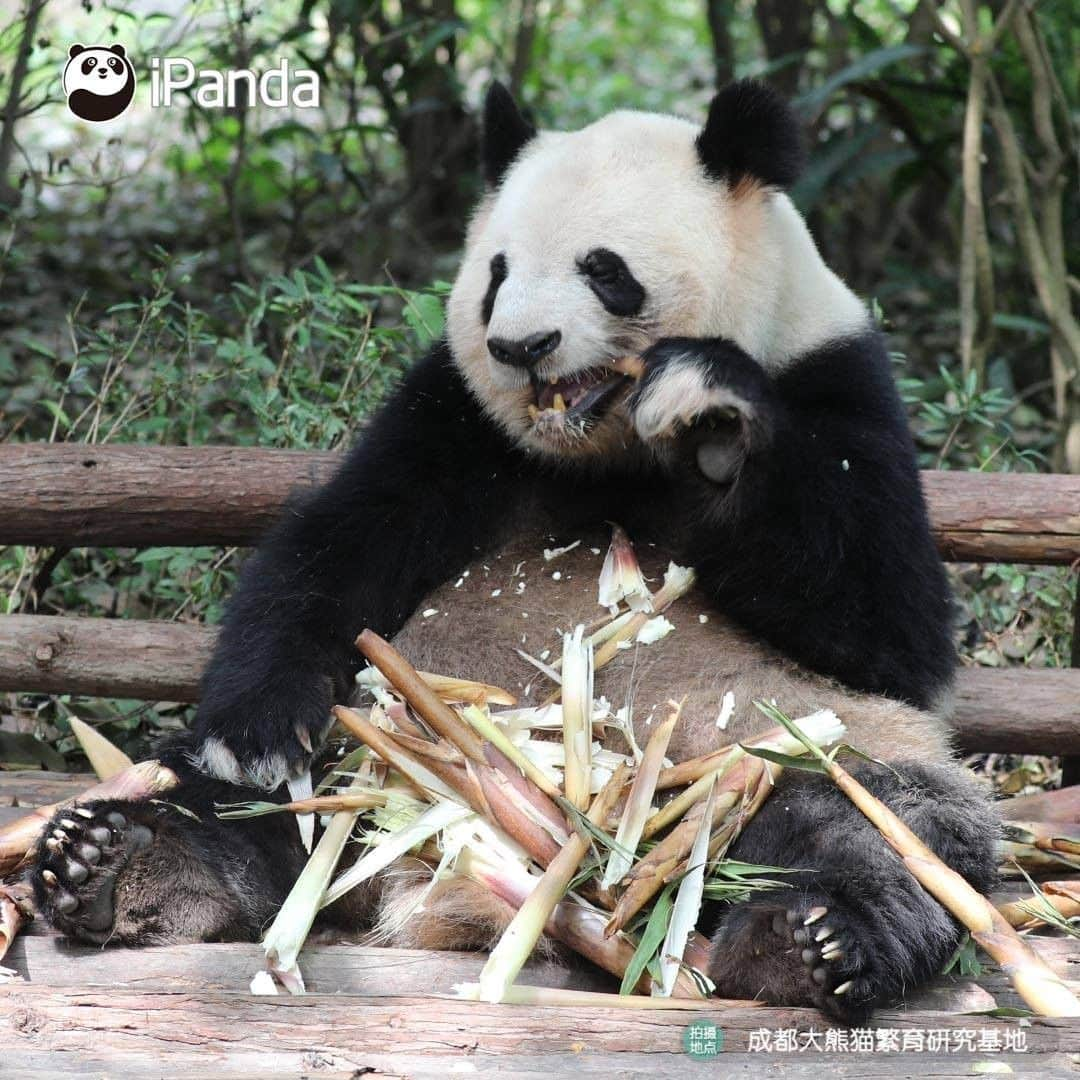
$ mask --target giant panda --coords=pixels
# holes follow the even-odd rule
[[[767,723],[751,703],[765,697],[793,715],[832,707],[848,726],[850,741],[886,764],[861,764],[854,772],[945,860],[982,891],[994,882],[995,818],[988,798],[954,759],[946,717],[954,666],[949,589],[930,534],[910,437],[882,339],[863,304],[825,265],[786,191],[799,174],[800,138],[794,115],[764,84],[739,81],[715,96],[703,127],[668,115],[618,111],[576,132],[536,131],[500,84],[485,99],[483,165],[486,191],[472,220],[449,304],[446,337],[409,371],[326,486],[290,507],[245,566],[227,611],[192,733],[161,752],[184,780],[166,802],[105,802],[60,814],[43,834],[32,882],[49,921],[74,939],[131,944],[259,937],[305,860],[293,825],[275,817],[221,823],[212,808],[279,785],[309,764],[327,729],[331,704],[346,699],[360,663],[353,641],[364,626],[391,637],[417,666],[521,688],[532,674],[513,647],[539,648],[546,632],[592,620],[606,521],[620,521],[637,541],[646,573],[656,576],[670,557],[697,568],[699,587],[667,639],[622,657],[598,675],[598,690],[614,703],[632,699],[640,738],[657,703],[686,692],[687,703],[669,753],[678,760],[749,735]],[[795,869],[784,887],[717,911],[709,973],[720,995],[818,1007],[852,1022],[937,974],[961,939],[958,926],[919,886],[859,812],[823,777],[787,771],[731,853],[750,861]],[[364,897],[350,895],[327,914],[355,925],[378,923],[396,944],[449,948],[487,946],[509,917],[501,902],[465,881],[439,885],[404,926],[390,916],[427,878],[400,871]],[[645,374],[634,383],[612,361],[640,355]],[[720,700],[730,691],[737,705],[725,731],[716,726]],[[549,566],[540,552],[581,541]]]

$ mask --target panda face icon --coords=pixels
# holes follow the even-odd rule
[[[68,107],[77,117],[94,122],[103,122],[116,118],[126,110],[133,98],[136,82],[134,70],[122,45],[86,47],[78,43],[71,46],[63,75],[63,87],[68,100]]]

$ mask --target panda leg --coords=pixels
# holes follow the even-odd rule
[[[874,1008],[891,1004],[938,974],[961,940],[960,926],[915,880],[868,820],[830,782],[804,774],[787,774],[732,850],[732,857],[801,871],[783,878],[790,887],[758,894],[725,912],[715,936],[709,973],[722,997],[759,997],[774,1004],[811,1005],[848,1023],[864,1020]],[[935,853],[980,891],[991,889],[995,880],[997,823],[988,800],[959,769],[906,763],[894,771],[875,765],[851,770],[861,782],[892,809]]]
[[[237,821],[221,821],[214,815],[213,802],[234,802],[253,797],[253,792],[192,775],[162,801],[107,800],[60,810],[42,833],[30,877],[39,909],[50,924],[72,939],[100,944],[112,941],[133,946],[212,940],[255,940],[281,904],[305,859],[291,814]]]

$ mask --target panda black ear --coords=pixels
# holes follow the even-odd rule
[[[537,133],[537,129],[523,117],[512,95],[502,83],[496,81],[490,87],[485,98],[483,115],[482,154],[484,178],[489,187],[495,188],[502,179],[506,171],[522,149]]]
[[[85,51],[86,47],[80,43],[75,43],[70,46],[68,53],[69,59],[73,58],[81,53]]]
[[[756,181],[770,187],[785,189],[793,184],[801,172],[804,154],[799,124],[789,105],[765,83],[747,79],[730,84],[719,92],[711,103],[706,123],[696,141],[699,156],[708,175],[733,187],[744,181]]]
[[[126,52],[124,46],[119,44],[114,44],[109,47],[109,50],[122,58],[126,58]]]

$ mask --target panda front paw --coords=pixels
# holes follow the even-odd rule
[[[772,391],[766,374],[754,360],[732,343],[722,339],[669,338],[661,340],[643,354],[644,373],[629,403],[636,434],[665,457],[689,458],[704,476],[715,484],[732,483],[747,456],[767,443],[772,431]]]
[[[333,696],[329,678],[309,677],[297,672],[282,680],[233,694],[231,685],[208,680],[206,696],[201,704],[194,723],[196,748],[190,756],[191,763],[205,774],[241,786],[272,790],[308,769],[314,753],[322,743],[332,723]]]

